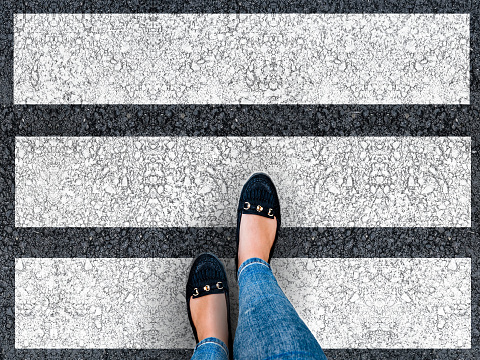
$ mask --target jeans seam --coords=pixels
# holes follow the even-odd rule
[[[205,342],[201,344],[197,347],[197,349],[204,345],[205,344],[211,343],[212,344],[218,345],[225,353],[228,359],[228,353],[222,345],[216,342],[210,341],[206,341],[208,342]]]
[[[261,262],[253,262],[246,264],[242,269],[238,275],[238,278],[240,278],[240,276],[244,269],[251,265],[256,264],[260,264],[270,269],[269,266]]]

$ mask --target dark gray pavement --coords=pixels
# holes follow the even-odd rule
[[[309,135],[326,136],[470,136],[472,140],[472,228],[285,228],[275,253],[275,257],[469,257],[472,261],[472,350],[414,349],[410,350],[360,349],[344,350],[326,349],[328,359],[480,359],[480,239],[479,234],[480,176],[479,159],[480,129],[480,3],[475,1],[328,1],[320,3],[309,1],[245,1],[225,2],[193,1],[180,4],[173,1],[47,1],[18,2],[6,0],[0,6],[0,130],[0,344],[0,357],[11,359],[189,359],[193,350],[15,350],[14,345],[14,259],[20,257],[192,257],[204,251],[214,251],[219,257],[234,257],[234,228],[52,228],[16,228],[14,221],[15,180],[14,171],[14,136],[131,136],[135,135],[150,136],[252,136],[256,135],[293,136]],[[411,105],[396,106],[328,105],[299,105],[179,106],[141,105],[25,106],[13,105],[13,15],[17,12],[99,13],[190,12],[252,12],[403,13],[471,13],[471,104],[459,106]],[[180,243],[172,241],[179,238],[185,239]]]

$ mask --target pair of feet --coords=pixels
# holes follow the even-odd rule
[[[243,214],[240,226],[238,252],[238,267],[246,260],[250,258],[260,258],[268,262],[270,250],[274,242],[277,225],[276,218],[268,218],[261,216],[250,214]],[[225,294],[209,294],[211,295],[195,298],[191,297],[190,304],[190,309],[193,322],[197,331],[199,341],[209,337],[214,337],[219,339],[228,345],[228,336],[227,307],[225,299]]]

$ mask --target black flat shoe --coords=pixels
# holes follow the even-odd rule
[[[243,186],[240,196],[239,203],[237,210],[237,223],[236,236],[237,252],[235,260],[236,268],[238,272],[238,259],[239,237],[240,226],[242,214],[254,214],[273,219],[275,217],[277,221],[277,225],[275,239],[270,251],[268,262],[269,264],[273,254],[274,248],[277,241],[281,222],[280,208],[280,204],[277,192],[272,180],[266,173],[254,173]]]
[[[233,355],[233,344],[231,330],[229,291],[226,272],[222,262],[214,255],[210,253],[203,253],[196,257],[191,266],[186,287],[186,301],[188,317],[197,343],[199,342],[197,332],[192,319],[190,308],[190,298],[202,297],[207,295],[224,293],[226,297],[228,329],[228,344],[230,359]]]

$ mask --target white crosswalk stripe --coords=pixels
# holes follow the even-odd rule
[[[470,104],[470,14],[15,14],[14,19],[14,104]],[[15,140],[15,227],[234,227],[236,204],[242,184],[255,170],[269,173],[279,189],[284,227],[471,227],[471,137],[334,137],[294,136],[218,137],[110,137],[18,136]],[[274,258],[271,263],[281,287],[324,349],[471,349],[471,258]],[[191,258],[16,258],[15,263],[15,348],[20,349],[192,349],[195,344],[185,310],[184,287]],[[233,259],[225,259],[230,278],[234,328],[238,304]]]
[[[278,104],[469,104],[469,14],[17,14],[15,18],[14,103],[43,104],[234,104],[239,103]]]
[[[273,258],[272,267],[282,289],[324,348],[470,348],[471,317],[470,289],[471,263],[467,258],[444,259],[431,258],[397,259],[386,258],[356,259],[339,259]],[[16,348],[192,348],[195,344],[185,309],[184,288],[190,259],[179,258],[145,259],[101,259],[25,258],[16,260],[15,284]],[[233,259],[225,259],[232,289],[232,308],[238,309],[238,289],[235,282]]]
[[[112,227],[140,226],[181,227],[195,226],[214,227],[235,226],[237,202],[241,187],[251,173],[260,170],[268,172],[276,182],[283,207],[283,225],[288,227],[345,226],[379,227],[386,226],[420,227],[425,226],[470,226],[470,138],[421,137],[213,137],[16,137],[16,226],[71,227],[101,226]]]

